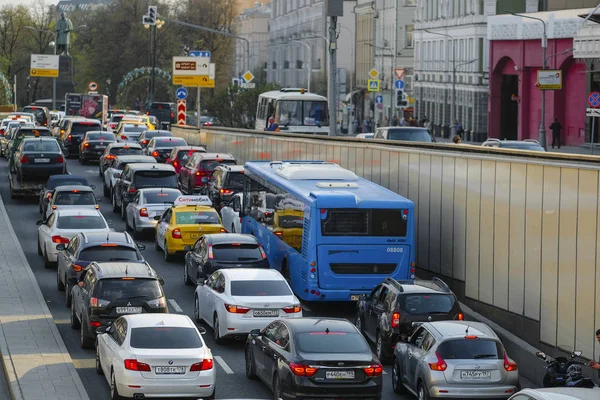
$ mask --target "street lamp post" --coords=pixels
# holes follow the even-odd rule
[[[311,85],[312,65],[312,51],[310,47],[307,43],[297,40],[293,40],[290,42],[298,43],[303,45],[307,48],[309,56],[308,57],[308,72],[307,87],[309,94],[311,91]]]

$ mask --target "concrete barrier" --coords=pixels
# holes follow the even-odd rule
[[[325,160],[337,163],[414,201],[417,219],[417,263],[423,271],[442,276],[471,307],[499,323],[537,347],[548,346],[583,350],[584,357],[598,359],[600,348],[595,339],[595,330],[600,327],[600,284],[596,282],[600,272],[600,240],[599,187],[600,157],[551,153],[528,152],[449,144],[406,144],[348,138],[333,138],[214,128],[201,130],[176,127],[173,132],[193,144],[204,144],[210,152],[231,152],[240,163],[251,160]]]

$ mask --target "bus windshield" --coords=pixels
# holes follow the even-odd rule
[[[281,100],[277,102],[277,108],[276,112],[277,120],[280,126],[329,126],[327,103],[326,101],[308,100]]]

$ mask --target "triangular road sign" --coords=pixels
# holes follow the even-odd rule
[[[406,69],[404,68],[395,68],[394,70],[394,74],[395,74],[398,80],[403,80],[404,74],[405,76]]]

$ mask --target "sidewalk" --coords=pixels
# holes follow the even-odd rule
[[[552,149],[551,144],[548,144],[547,152],[552,152],[568,154],[574,154],[591,155],[591,145],[588,143],[581,146],[562,146],[559,150],[558,148]],[[435,141],[443,143],[452,143],[452,139],[448,138],[435,137]],[[594,150],[594,155],[600,156],[600,145],[595,143]],[[474,145],[481,145],[482,142],[461,141],[462,143]]]
[[[2,358],[2,365],[12,399],[21,400],[90,400],[50,313],[37,282],[24,254],[8,217],[4,204],[0,197],[0,231],[4,233],[0,238],[0,354]]]

